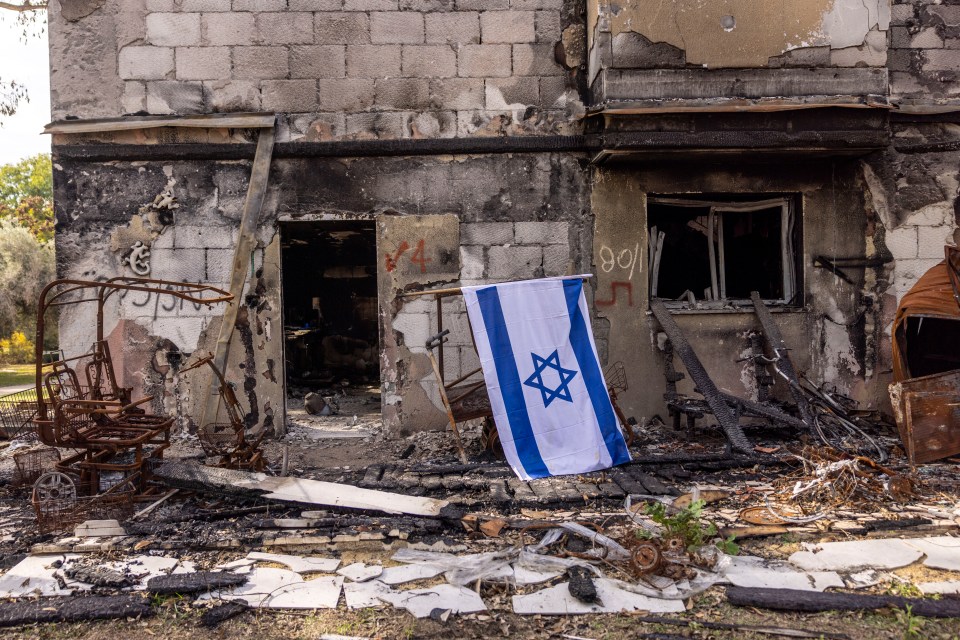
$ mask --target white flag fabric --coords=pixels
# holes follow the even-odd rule
[[[583,473],[607,468],[629,461],[630,456],[611,403],[597,354],[580,277],[552,278],[462,288],[499,436],[507,460],[519,477],[525,480],[550,476]]]

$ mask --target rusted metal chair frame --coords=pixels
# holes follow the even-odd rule
[[[103,335],[104,307],[111,296],[121,291],[131,291],[170,296],[188,302],[210,305],[234,299],[228,292],[207,285],[120,276],[101,282],[67,279],[53,281],[41,291],[37,317],[35,386],[38,400],[38,409],[35,421],[40,441],[49,446],[79,450],[56,465],[59,471],[79,475],[81,489],[90,496],[100,492],[100,475],[107,471],[121,473],[121,483],[135,477],[140,491],[146,492],[149,478],[147,459],[160,459],[164,450],[169,446],[169,433],[174,417],[147,415],[140,406],[151,401],[153,396],[131,401],[132,389],[118,387],[109,347]],[[91,350],[81,355],[62,359],[49,365],[49,371],[44,374],[42,359],[45,314],[51,307],[97,302],[96,340]],[[76,368],[80,368],[87,384],[82,386]]]

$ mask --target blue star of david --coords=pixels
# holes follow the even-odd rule
[[[550,406],[554,399],[564,400],[572,403],[572,398],[569,388],[569,384],[578,373],[574,370],[565,369],[560,366],[558,349],[545,359],[535,353],[531,353],[535,372],[523,383],[527,386],[540,390],[545,408]],[[543,374],[546,369],[554,369],[559,374],[560,382],[556,389],[551,389],[544,384]]]

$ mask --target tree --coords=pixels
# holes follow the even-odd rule
[[[24,159],[16,163],[0,166],[0,220],[14,220],[27,229],[41,242],[47,242],[53,238],[54,221],[52,189],[52,162],[49,154],[39,154]]]
[[[48,3],[44,0],[21,0],[14,2],[0,0],[0,10],[15,12],[17,16],[17,24],[22,30],[22,38],[27,39],[41,18],[41,13],[46,11]],[[21,101],[29,99],[25,87],[14,80],[6,80],[0,76],[0,117],[14,115]]]
[[[36,312],[40,293],[43,287],[55,277],[55,260],[53,242],[41,242],[29,229],[11,220],[0,220],[0,291],[4,292],[0,297],[0,337],[10,336],[18,330],[29,336],[35,335]]]

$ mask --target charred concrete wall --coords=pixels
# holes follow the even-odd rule
[[[575,71],[583,49],[582,38],[565,39],[570,55],[554,56],[564,27],[581,20],[574,0],[311,0],[94,0],[79,3],[51,0],[50,6],[53,118],[117,116],[126,113],[179,114],[230,111],[274,111],[283,114],[279,139],[433,138],[569,131],[583,113]]]

